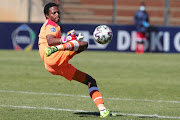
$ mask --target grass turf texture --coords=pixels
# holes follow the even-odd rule
[[[117,113],[117,117],[110,117],[106,119],[119,120],[160,120],[165,118],[156,118],[137,116],[141,114],[148,115],[158,114],[160,116],[165,116],[180,117],[180,77],[179,73],[180,69],[180,54],[151,54],[137,55],[133,53],[107,52],[87,51],[75,56],[70,62],[72,64],[77,68],[89,74],[96,79],[100,91],[104,98],[104,102],[108,109]],[[100,119],[98,111],[93,101],[88,97],[77,96],[79,95],[88,96],[88,88],[80,83],[73,81],[70,82],[62,77],[58,76],[54,76],[45,70],[44,66],[40,58],[38,51],[24,52],[26,51],[19,51],[1,50],[0,53],[0,114],[0,120],[57,120],[85,120]],[[32,108],[3,107],[3,105],[21,106],[25,106],[36,107]],[[39,93],[54,93],[58,94],[75,95],[73,96],[42,94],[37,94]],[[14,91],[35,92],[36,94],[30,94],[14,92],[7,92],[10,91]],[[64,109],[77,110],[92,111],[91,112],[65,111]],[[55,110],[43,109],[48,108],[63,109],[59,111]],[[123,115],[119,113],[132,114],[136,116],[128,115]],[[168,102],[170,101],[176,101],[179,103]],[[117,99],[108,99],[110,98],[119,98]],[[150,101],[144,101],[146,100],[152,100]]]

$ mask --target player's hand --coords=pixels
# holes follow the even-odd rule
[[[45,49],[45,53],[47,57],[54,53],[55,52],[59,51],[57,50],[59,49],[55,46],[50,46],[52,47],[49,47]]]
[[[72,30],[68,32],[66,37],[62,37],[60,40],[60,44],[61,42],[63,44],[73,40],[77,40],[76,34],[75,31],[76,30]]]
[[[79,41],[82,41],[84,37],[82,34],[83,33],[79,33],[77,37],[78,42]]]
[[[68,42],[73,40],[77,40],[76,34],[74,29],[70,31],[67,33],[67,39],[66,37],[67,41]]]

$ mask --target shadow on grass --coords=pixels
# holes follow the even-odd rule
[[[80,117],[84,117],[93,116],[99,116],[99,112],[78,112],[73,114],[80,115]]]
[[[99,118],[100,114],[99,112],[77,112],[73,114],[79,115],[79,117],[84,117],[97,116],[98,116]],[[111,114],[112,117],[122,116],[124,115],[120,115],[112,116]]]
[[[115,114],[111,114],[110,117],[119,117],[132,116],[136,118],[142,119],[143,120],[144,117],[145,119],[148,118],[156,118],[156,116],[150,116],[146,115],[146,116],[141,115],[143,116],[134,115],[130,115],[126,114],[128,115],[117,114],[121,111],[110,111]],[[78,117],[99,117],[100,115],[100,113],[98,112],[77,112],[73,114],[78,115],[80,116]]]

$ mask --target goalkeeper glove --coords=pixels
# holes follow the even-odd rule
[[[68,32],[66,37],[62,37],[60,40],[60,43],[64,44],[65,43],[73,40],[77,40],[77,39],[76,35],[75,30],[72,30]]]
[[[79,41],[82,41],[84,37],[80,32],[77,37],[78,42]]]
[[[59,51],[57,50],[59,49],[55,46],[50,46],[52,47],[49,47],[45,49],[45,53],[47,57],[54,53],[55,52]]]
[[[69,41],[73,40],[77,40],[75,30],[74,29],[70,31],[67,33],[67,40]]]

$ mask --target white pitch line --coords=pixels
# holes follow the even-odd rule
[[[19,108],[33,109],[41,109],[50,110],[63,111],[77,112],[89,112],[87,111],[81,110],[77,110],[63,109],[52,108],[46,107],[36,107],[24,106],[20,106],[6,105],[0,105],[2,107],[6,107]]]
[[[48,110],[63,111],[78,112],[88,112],[88,113],[93,111],[76,110],[66,109],[53,108],[45,107],[38,107],[24,106],[20,106],[6,105],[0,105],[0,107],[6,107],[17,108],[32,109],[39,109]],[[133,116],[142,117],[157,118],[163,118],[176,119],[180,119],[180,117],[168,116],[160,116],[156,114],[152,115],[139,114],[135,114],[121,113],[114,113],[112,114],[119,115],[124,115]]]
[[[78,97],[90,98],[88,97],[90,96],[80,95],[76,95],[66,94],[52,93],[46,93],[32,92],[18,91],[14,91],[0,90],[0,92],[15,93],[29,94],[33,94],[38,95],[38,94],[43,95],[48,95],[63,96]],[[170,103],[180,103],[180,101],[172,101],[158,100],[153,100],[141,99],[143,100],[139,99],[129,99],[115,98],[104,98],[103,96],[103,99],[117,100],[128,101],[136,101],[151,102],[156,102],[163,103],[161,102]]]
[[[146,117],[153,118],[163,118],[176,119],[180,119],[180,117],[168,116],[160,116],[156,114],[152,115],[148,115],[140,114],[130,114],[122,113],[118,113],[121,115],[126,115],[133,116],[144,117],[148,118]]]

